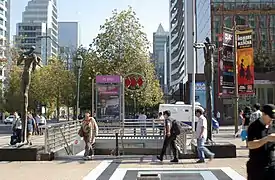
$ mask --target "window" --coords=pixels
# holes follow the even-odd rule
[[[274,95],[273,94],[274,89],[272,88],[267,88],[267,100],[268,102],[267,103],[273,104]]]

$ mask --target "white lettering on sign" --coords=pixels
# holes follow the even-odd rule
[[[228,33],[225,33],[225,40],[228,41],[232,40],[233,35]]]

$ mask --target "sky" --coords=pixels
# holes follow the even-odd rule
[[[57,0],[58,16],[58,21],[78,21],[80,24],[80,43],[87,47],[98,34],[100,25],[104,24],[106,18],[110,17],[112,14],[112,10],[116,9],[120,11],[120,10],[127,9],[129,5],[133,8],[136,13],[138,18],[140,19],[140,23],[144,26],[144,32],[146,33],[149,40],[152,44],[153,37],[153,33],[157,30],[159,24],[161,23],[166,31],[168,30],[169,24],[169,0]],[[29,0],[12,0],[11,9],[11,35],[16,35],[16,23],[21,22],[22,18],[22,13]]]

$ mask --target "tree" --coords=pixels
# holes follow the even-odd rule
[[[47,107],[55,107],[58,112],[60,105],[71,106],[74,98],[75,86],[75,77],[73,72],[66,70],[63,62],[56,58],[51,59],[48,65],[43,67],[39,69],[33,73],[29,94],[29,110],[35,110],[38,103],[47,105]],[[21,89],[20,88],[22,69],[22,67],[12,66],[10,74],[8,78],[9,82],[7,87],[5,90],[5,107],[9,112],[16,111],[20,110],[21,100],[22,98],[20,94]]]
[[[4,109],[9,112],[20,111],[21,107],[22,100],[20,90],[20,83],[21,79],[20,79],[22,72],[22,71],[19,67],[15,66],[14,65],[10,71],[10,73],[8,79],[9,83],[8,84],[4,90],[4,99],[5,103],[4,105]]]
[[[153,65],[149,61],[149,53],[148,49],[149,45],[146,35],[142,30],[142,27],[132,8],[118,12],[115,9],[113,12],[113,16],[106,20],[104,25],[100,26],[100,32],[91,45],[89,50],[79,50],[79,53],[83,53],[84,64],[82,72],[81,84],[82,90],[85,89],[90,88],[88,81],[89,77],[93,78],[97,75],[120,75],[123,77],[130,73],[138,73],[143,75],[146,80],[146,86],[143,91],[133,92],[126,92],[126,100],[130,100],[134,96],[140,106],[152,106],[162,101],[162,94],[158,80],[156,79]],[[84,95],[86,100],[87,96]],[[83,100],[83,95],[81,99]]]

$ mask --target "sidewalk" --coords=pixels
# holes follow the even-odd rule
[[[211,171],[205,169],[213,168],[217,170],[226,169],[229,171],[236,172],[244,177],[246,176],[246,163],[248,155],[248,150],[244,147],[246,142],[242,142],[239,138],[234,139],[234,130],[231,131],[225,131],[221,130],[219,134],[214,134],[213,137],[214,142],[229,142],[235,144],[237,147],[237,158],[215,159],[211,162],[208,162],[204,164],[196,164],[196,159],[183,159],[177,164],[173,164],[166,160],[162,163],[158,162],[155,156],[125,156],[117,158],[113,156],[95,156],[95,159],[90,161],[84,161],[81,156],[68,156],[60,157],[59,160],[47,162],[35,161],[37,162],[0,162],[1,176],[1,180],[18,179],[36,180],[38,176],[42,180],[81,180],[86,176],[86,180],[90,180],[99,178],[108,177],[106,180],[111,179],[119,180],[121,179],[114,176],[115,172],[124,172],[128,171],[130,173],[131,169],[136,171],[140,171],[146,169],[150,171],[156,171],[160,169],[164,171],[169,169],[174,171],[178,170],[183,172],[189,169],[197,169],[196,173],[203,170],[206,171]],[[133,180],[131,179],[125,178],[125,180]],[[114,161],[111,164],[110,161]]]
[[[43,136],[34,135],[34,137],[33,135],[31,139],[33,144],[34,145],[39,146],[43,146],[44,144],[44,136],[42,135]],[[1,136],[0,139],[0,148],[9,147],[11,137],[9,136]]]

